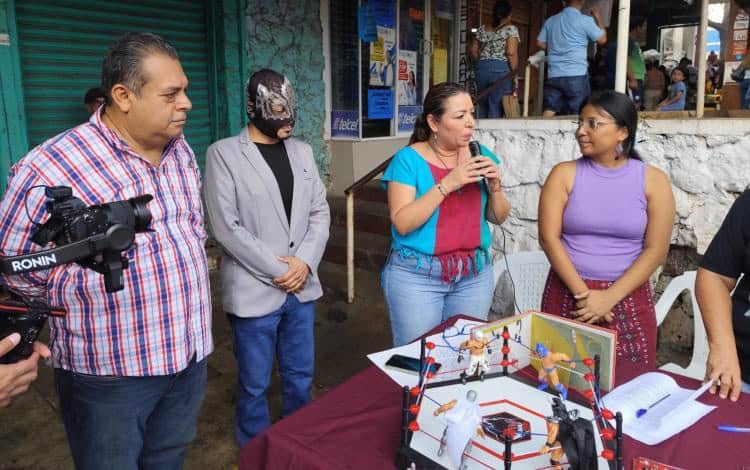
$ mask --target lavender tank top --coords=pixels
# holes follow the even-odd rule
[[[562,225],[562,241],[579,275],[585,279],[615,281],[629,268],[642,251],[647,223],[647,202],[645,194],[645,179],[646,163],[631,158],[621,167],[613,169],[602,167],[585,157],[576,160],[576,175],[574,184],[564,211]]]

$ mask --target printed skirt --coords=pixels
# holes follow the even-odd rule
[[[624,298],[612,309],[614,320],[608,323],[600,323],[596,325],[614,330],[617,334],[615,377],[617,385],[623,383],[645,372],[653,370],[656,365],[656,352],[657,326],[651,284],[647,281]],[[573,295],[554,271],[550,269],[543,294],[541,309],[544,312],[574,319],[573,313],[576,309],[576,301]],[[583,279],[590,290],[603,290],[612,285],[614,281],[606,281]]]

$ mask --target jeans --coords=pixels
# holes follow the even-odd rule
[[[565,115],[578,114],[582,105],[590,94],[590,87],[588,75],[564,77],[557,77],[547,78],[544,85],[543,100],[543,111],[552,110],[558,115]]]
[[[198,417],[205,390],[207,374],[206,358],[199,362],[191,361],[186,369],[173,375],[141,377],[93,376],[60,369],[55,369],[55,383],[59,397],[63,421],[76,469],[80,470],[181,469],[186,448],[196,435]]]
[[[389,312],[394,346],[404,345],[417,338],[452,316],[464,314],[486,321],[494,293],[494,282],[492,265],[488,262],[478,274],[472,273],[449,283],[444,283],[441,278],[441,266],[439,260],[434,257],[431,262],[423,259],[421,266],[417,269],[417,258],[413,257],[402,258],[398,253],[392,252],[382,274],[381,282]]]
[[[741,105],[741,109],[750,109],[750,78],[744,78],[740,83],[740,91]]]
[[[314,334],[315,302],[300,303],[296,296],[288,294],[284,304],[278,309],[264,316],[244,318],[229,314],[234,340],[234,351],[238,364],[238,381],[239,389],[236,410],[235,432],[237,442],[240,447],[270,425],[268,403],[266,394],[269,386],[274,358],[276,354],[282,390],[282,417],[289,415],[309,402],[314,366]]]
[[[632,94],[631,98],[636,104],[636,109],[640,111],[640,105],[642,105],[644,101],[644,81],[641,79],[636,79],[637,85],[635,89],[630,88],[631,94]]]
[[[477,118],[499,118],[503,117],[502,97],[511,94],[513,90],[513,77],[509,76],[504,81],[483,99],[478,102]],[[491,86],[497,80],[502,76],[510,71],[509,63],[505,60],[493,59],[483,59],[478,62],[476,74],[477,89],[479,93]]]

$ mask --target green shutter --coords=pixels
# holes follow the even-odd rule
[[[209,47],[206,26],[206,6],[204,1],[135,0],[131,1],[49,0],[16,0],[16,11],[29,146],[31,148],[65,130],[85,121],[88,117],[82,101],[86,90],[100,84],[102,60],[109,46],[121,35],[130,31],[148,31],[161,35],[176,48],[189,81],[188,95],[193,104],[185,131],[202,169],[207,146],[217,137],[212,134],[209,100],[210,80],[208,51]]]

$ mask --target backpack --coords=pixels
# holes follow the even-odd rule
[[[731,75],[731,79],[737,82],[740,82],[744,80],[745,74],[745,68],[741,65],[740,64],[737,68],[733,69],[732,70]]]

